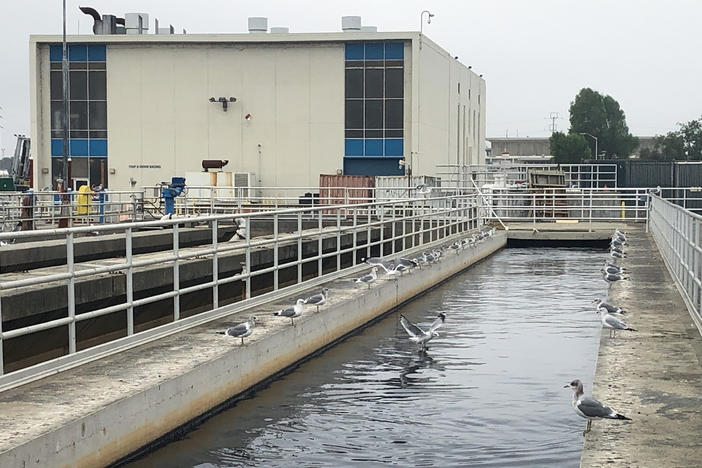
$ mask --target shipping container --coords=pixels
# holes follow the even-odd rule
[[[341,204],[358,204],[369,203],[374,200],[375,177],[371,176],[324,174],[320,174],[320,204],[324,205]]]

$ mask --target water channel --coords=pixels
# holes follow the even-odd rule
[[[571,249],[541,248],[537,249],[505,249],[310,361],[191,431],[187,436],[127,465],[133,468],[149,467],[322,466],[558,466],[578,467],[585,423],[570,408],[571,392],[561,387],[576,377],[584,381],[590,392],[601,326],[591,300],[606,293],[606,285],[598,275],[603,251]],[[398,323],[400,313],[421,325],[428,325],[440,310],[448,317],[426,354],[418,352]]]

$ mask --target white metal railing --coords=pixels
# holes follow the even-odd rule
[[[56,226],[61,220],[65,220],[68,226],[83,224],[104,224],[129,221],[136,221],[141,219],[140,209],[142,205],[143,191],[117,191],[83,192],[30,191],[25,193],[17,192],[0,192],[0,232],[5,231],[39,229]]]
[[[71,362],[85,362],[91,350],[77,351],[76,325],[82,321],[120,312],[126,312],[126,337],[116,340],[113,349],[121,349],[139,342],[135,336],[159,336],[160,331],[134,332],[135,308],[165,300],[172,300],[172,323],[161,326],[172,332],[178,329],[174,322],[183,321],[184,326],[191,326],[195,319],[183,320],[180,313],[180,297],[189,293],[210,290],[211,310],[200,317],[221,317],[219,286],[235,282],[243,282],[243,305],[251,305],[257,299],[252,288],[252,279],[271,273],[273,294],[297,287],[348,273],[357,267],[357,256],[407,254],[480,227],[482,222],[478,215],[478,198],[473,194],[330,206],[319,206],[263,212],[253,212],[111,225],[89,226],[52,230],[0,233],[0,241],[15,240],[19,243],[50,234],[66,241],[66,266],[35,272],[29,277],[17,278],[15,274],[0,278],[0,375],[3,371],[3,341],[45,330],[63,328],[68,330],[68,355],[36,366],[38,372],[51,372]],[[67,316],[9,330],[2,330],[2,297],[20,288],[37,287],[57,282],[66,285]],[[118,304],[91,310],[76,312],[76,284],[107,273],[125,275],[125,299]],[[124,239],[124,257],[119,261],[76,263],[74,246],[77,237],[89,233],[96,234],[119,233]],[[168,291],[136,299],[135,294],[134,269],[164,264],[172,268],[173,285]],[[155,228],[171,229],[173,240],[169,249],[158,254],[138,255],[133,252],[133,236],[136,231]],[[180,280],[180,271],[184,261],[198,258],[211,263],[211,280],[184,287]],[[211,243],[195,247],[182,248],[179,235],[183,221],[205,225],[211,232]],[[237,220],[237,226],[246,225],[242,241],[219,241],[220,226],[233,223],[235,217],[246,221]],[[227,275],[220,274],[218,259],[227,254],[243,255],[244,261],[240,271]],[[29,368],[0,376],[0,388],[15,381],[14,374],[23,382],[37,375]],[[273,265],[262,267],[252,263],[252,253],[261,249],[273,249]],[[252,223],[272,221],[272,235],[251,237]],[[281,287],[278,274],[280,269],[296,268],[295,285]],[[296,247],[297,254],[294,259],[281,260],[278,254],[280,248],[288,245]],[[316,255],[303,256],[303,243],[317,243]],[[316,266],[313,280],[303,276],[303,266],[308,264]],[[285,219],[289,226],[291,219],[296,220],[296,228],[288,232],[278,223]],[[109,344],[97,346],[96,357],[109,352]],[[312,229],[303,230],[303,219],[309,225],[310,218],[317,223]],[[31,315],[31,305],[27,304],[27,313]],[[335,248],[328,249],[330,239]]]
[[[592,189],[599,188],[617,188],[617,168],[616,164],[494,164],[490,165],[436,165],[442,180],[442,186],[471,187],[471,178],[480,186],[486,184],[505,183],[510,185],[527,183],[529,170],[563,170],[567,187],[586,188]]]
[[[668,269],[679,288],[695,322],[702,333],[702,261],[702,217],[656,195],[651,195],[650,216],[648,227],[660,251]]]
[[[489,219],[498,219],[514,222],[534,222],[553,221],[561,219],[584,221],[645,221],[647,216],[648,189],[536,189],[532,190],[500,188],[482,189],[487,203],[493,208],[491,212],[484,215]]]

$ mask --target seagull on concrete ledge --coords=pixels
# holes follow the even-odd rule
[[[627,256],[620,251],[611,250],[610,252],[610,256],[614,258],[624,258]]]
[[[597,309],[601,319],[602,327],[609,329],[609,338],[616,338],[616,331],[619,330],[632,331],[636,332],[637,330],[629,326],[624,322],[618,318],[613,316],[608,313],[607,309],[601,307]]]
[[[603,279],[608,282],[610,283],[622,280],[627,280],[630,278],[627,276],[625,276],[621,274],[616,274],[606,272],[604,269],[599,270],[603,273]]]
[[[303,305],[305,301],[304,299],[298,299],[295,305],[291,307],[286,308],[273,314],[274,316],[289,317],[291,320],[291,324],[294,325],[294,318],[298,317],[302,314],[303,310]]]
[[[225,336],[229,336],[237,338],[241,338],[241,345],[245,344],[244,343],[244,338],[250,336],[253,332],[256,322],[257,318],[254,316],[250,316],[248,320],[242,323],[236,325],[227,329],[226,331],[222,332]]]
[[[408,268],[413,268],[418,266],[419,265],[415,258],[414,260],[413,260],[405,258],[399,258],[396,262],[395,260],[396,265],[403,265]]]
[[[368,289],[370,289],[371,285],[371,283],[375,282],[377,279],[377,275],[378,267],[374,266],[369,274],[364,275],[356,279],[355,283],[364,283],[368,285]]]
[[[609,304],[603,301],[599,298],[597,298],[592,301],[597,304],[598,304],[597,309],[601,308],[606,309],[608,313],[613,314],[623,314],[626,312],[625,311],[618,307]]]
[[[400,322],[402,326],[408,334],[411,341],[419,345],[423,349],[427,349],[427,344],[430,340],[440,335],[435,331],[444,324],[446,316],[444,313],[439,313],[436,318],[427,331],[422,330],[421,328],[407,320],[401,313],[400,318]]]
[[[583,433],[583,435],[587,434],[591,429],[592,420],[604,418],[609,419],[632,420],[609,407],[590,397],[585,397],[583,389],[583,384],[579,379],[575,379],[571,383],[564,386],[564,388],[570,388],[574,390],[572,405],[575,411],[579,416],[588,420],[587,428]]]
[[[371,257],[363,259],[364,262],[371,266],[381,266],[386,269],[390,269],[394,267],[394,263],[391,261],[386,261],[379,257]]]
[[[323,288],[321,292],[313,295],[304,300],[304,304],[311,304],[317,306],[317,312],[319,312],[319,307],[325,303],[329,292],[329,288]]]
[[[603,267],[606,272],[611,273],[620,274],[628,272],[626,268],[610,263],[606,260],[604,262],[604,267]]]

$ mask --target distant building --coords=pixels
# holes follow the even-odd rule
[[[485,163],[485,81],[420,32],[380,32],[360,25],[359,17],[347,17],[343,33],[290,33],[279,27],[268,32],[265,18],[250,18],[256,26],[247,34],[151,34],[138,34],[126,19],[127,34],[120,34],[120,25],[110,34],[69,36],[70,86],[70,153],[75,183],[102,184],[117,190],[156,184],[201,168],[202,159],[229,160],[226,171],[254,174],[256,182],[264,186],[318,186],[320,174],[402,175],[407,170],[398,164],[403,157],[416,175],[437,175],[437,165]],[[32,35],[30,39],[31,129],[38,187],[51,186],[62,173],[61,37]],[[149,27],[148,15],[142,15],[142,26]]]
[[[549,137],[495,137],[486,139],[491,145],[489,152],[493,158],[504,153],[509,153],[510,157],[527,156],[550,156],[550,148]],[[638,157],[643,148],[653,149],[655,137],[647,136],[639,136],[639,145],[632,153],[631,157]]]

